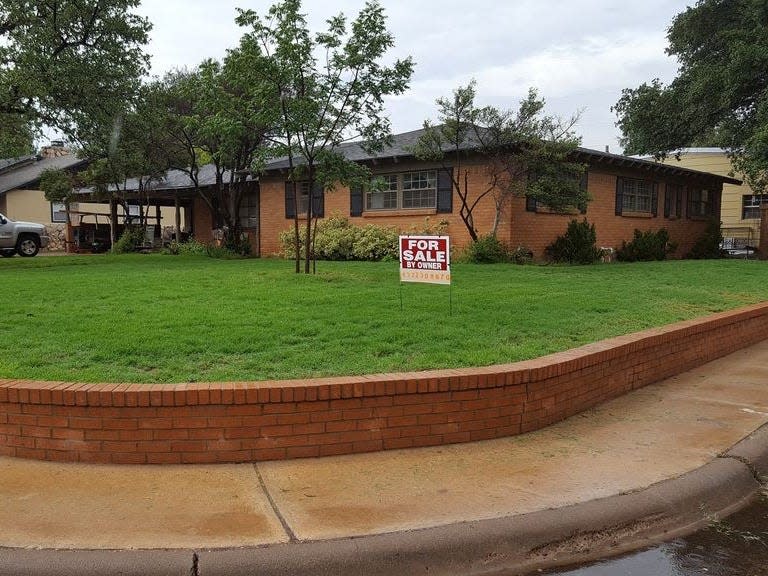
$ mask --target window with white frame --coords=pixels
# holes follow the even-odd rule
[[[59,202],[51,202],[51,222],[56,223],[66,223],[67,221],[66,207],[65,203]]]
[[[654,209],[653,203],[654,189],[654,184],[652,181],[627,178],[621,178],[618,185],[621,187],[622,201],[622,212],[653,213]]]
[[[414,171],[402,173],[377,176],[373,186],[366,192],[366,210],[384,210],[437,208],[437,171]]]
[[[742,198],[742,219],[760,219],[761,217],[760,211],[762,206],[768,205],[768,194],[754,194],[750,195],[744,195]]]

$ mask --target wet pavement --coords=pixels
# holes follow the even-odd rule
[[[642,551],[578,568],[534,573],[555,576],[710,576],[768,576],[768,493],[751,506],[725,519],[714,518],[710,527],[688,536]]]

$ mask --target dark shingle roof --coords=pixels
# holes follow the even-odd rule
[[[741,184],[740,180],[700,171],[663,164],[653,161],[604,152],[579,147],[576,154],[577,159],[589,162],[600,162],[606,164],[649,170],[670,175],[683,175],[715,178],[727,183]],[[356,161],[364,161],[413,157],[413,150],[420,137],[424,134],[424,128],[400,134],[394,135],[392,145],[378,153],[370,154],[365,151],[359,142],[344,144],[337,149],[346,159]],[[288,168],[288,158],[279,158],[265,165],[265,173],[284,170]],[[476,139],[470,136],[460,147],[461,151],[477,149],[479,144]]]
[[[393,135],[392,144],[380,152],[372,154],[365,151],[360,142],[353,142],[340,145],[337,149],[347,160],[360,161],[409,157],[413,157],[413,150],[419,139],[425,133],[424,128],[399,134]],[[265,167],[265,172],[288,169],[288,157],[282,157],[269,162]],[[475,138],[470,135],[460,146],[460,150],[471,150],[477,148],[479,144]]]
[[[47,169],[67,169],[77,167],[87,162],[72,155],[65,155],[55,157],[47,158],[28,157],[26,161],[13,163],[6,166],[5,170],[0,175],[0,194],[17,189],[21,189],[36,183],[40,178],[43,171]]]
[[[719,179],[726,183],[741,184],[739,180],[690,169],[663,164],[652,161],[598,151],[585,148],[577,148],[576,158],[581,161],[641,169],[669,175],[684,175]],[[360,142],[344,143],[336,149],[347,159],[359,162],[375,160],[408,158],[413,156],[413,149],[424,132],[424,128],[399,134],[393,136],[392,144],[380,152],[372,154],[365,151]],[[175,191],[191,188],[193,184],[188,174],[181,170],[174,169],[167,172],[161,179],[145,184],[143,188],[157,191]],[[199,186],[208,186],[216,183],[215,168],[212,164],[201,166],[199,173]],[[267,174],[274,174],[286,170],[289,166],[287,156],[268,162],[263,171]],[[460,147],[460,149],[470,151],[478,148],[478,141],[470,136]],[[126,181],[122,190],[127,191],[137,191],[139,187],[139,179],[133,178]],[[91,190],[85,189],[80,192],[86,194]],[[230,177],[227,171],[225,179]]]

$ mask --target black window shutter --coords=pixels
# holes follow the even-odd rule
[[[617,180],[616,190],[615,211],[615,215],[621,215],[623,210],[623,179],[619,177]]]
[[[350,186],[350,216],[354,217],[357,216],[361,216],[363,212],[363,192],[362,187],[358,185]]]
[[[526,211],[531,212],[536,212],[537,210],[537,200],[532,196],[526,195]]]
[[[664,218],[669,218],[671,214],[671,209],[672,199],[671,195],[674,188],[670,184],[666,184],[665,187]]]
[[[655,218],[658,214],[658,186],[655,182],[652,185],[652,190],[651,203],[652,213]]]
[[[321,184],[316,181],[313,186],[312,197],[313,202],[312,207],[313,216],[321,218],[324,217],[324,190]]]
[[[285,182],[285,217],[291,219],[295,217],[295,196],[294,183],[290,181]]]
[[[453,168],[448,168],[439,170],[437,176],[437,213],[452,213],[453,182]]]

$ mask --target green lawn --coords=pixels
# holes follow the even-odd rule
[[[121,256],[11,258],[0,260],[0,376],[88,382],[164,382],[290,378],[483,365],[527,359],[609,337],[768,299],[768,264],[751,261],[675,261],[645,264],[568,267],[454,265],[453,314],[449,316],[449,288],[442,286],[407,284],[402,286],[403,312],[396,263],[319,263],[317,276],[295,276],[292,262],[269,260],[213,260],[205,257]]]

